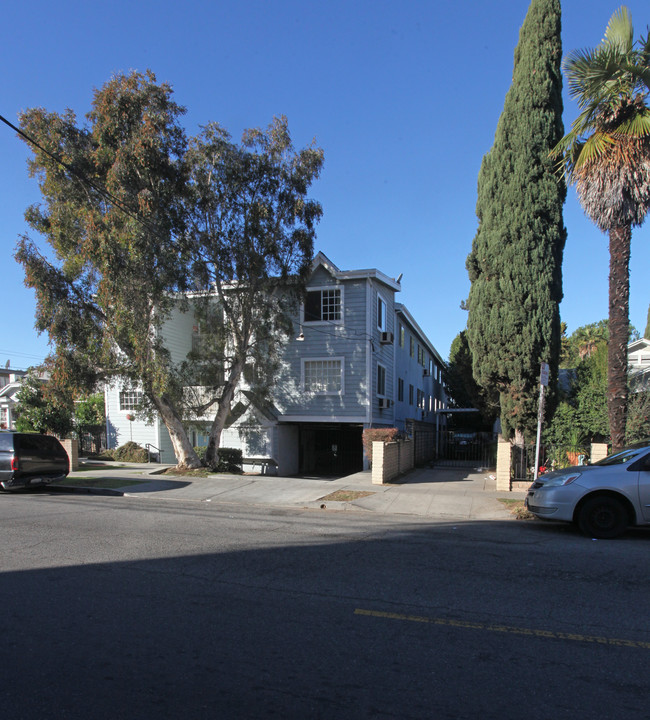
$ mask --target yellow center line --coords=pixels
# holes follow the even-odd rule
[[[612,646],[616,646],[650,650],[650,642],[647,642],[587,635],[509,626],[488,624],[441,618],[436,618],[362,609],[355,609],[354,614],[373,617],[430,624],[466,629],[478,630],[553,639],[592,643]]]

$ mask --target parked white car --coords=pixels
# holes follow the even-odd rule
[[[592,465],[571,467],[541,475],[530,487],[526,499],[526,506],[530,512],[542,519],[557,520],[576,523],[582,532],[590,537],[606,539],[616,537],[624,533],[629,526],[650,524],[650,441],[635,444]]]

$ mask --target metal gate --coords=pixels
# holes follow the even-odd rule
[[[453,467],[477,467],[492,468],[496,467],[497,447],[497,437],[494,433],[462,431],[446,431],[441,434],[441,445],[439,451],[439,457],[436,464]]]

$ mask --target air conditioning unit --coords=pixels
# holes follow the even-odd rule
[[[390,407],[391,405],[391,400],[387,398],[379,398],[378,403],[379,401],[379,409],[386,409]]]
[[[425,377],[429,377],[431,374],[429,370],[428,369],[424,369],[423,372],[423,376]]]
[[[389,332],[381,332],[380,335],[380,343],[383,344],[392,344],[394,341],[394,337],[393,333]]]

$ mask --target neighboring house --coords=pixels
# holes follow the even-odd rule
[[[15,429],[15,414],[16,396],[21,386],[21,380],[26,375],[26,371],[13,369],[6,367],[0,369],[0,430],[11,430]]]
[[[414,423],[426,425],[433,434],[444,416],[438,413],[447,406],[442,377],[443,360],[405,307],[394,300],[401,283],[375,269],[342,271],[320,252],[315,258],[305,300],[295,319],[295,334],[283,348],[282,368],[274,387],[271,406],[256,408],[244,388],[236,398],[230,423],[222,435],[221,446],[242,448],[245,458],[272,461],[280,474],[341,474],[363,470],[362,430],[371,427],[394,427],[411,432]],[[159,419],[150,424],[136,418],[141,392],[116,383],[106,389],[108,447],[117,447],[130,439],[159,453],[162,462],[176,462],[166,428]],[[181,363],[197,340],[198,328],[193,313],[176,311],[160,330],[174,362]],[[191,438],[195,446],[206,445],[211,417],[197,418],[191,423]]]
[[[628,369],[631,389],[635,392],[639,392],[645,390],[650,390],[650,340],[646,338],[641,338],[628,344]]]

